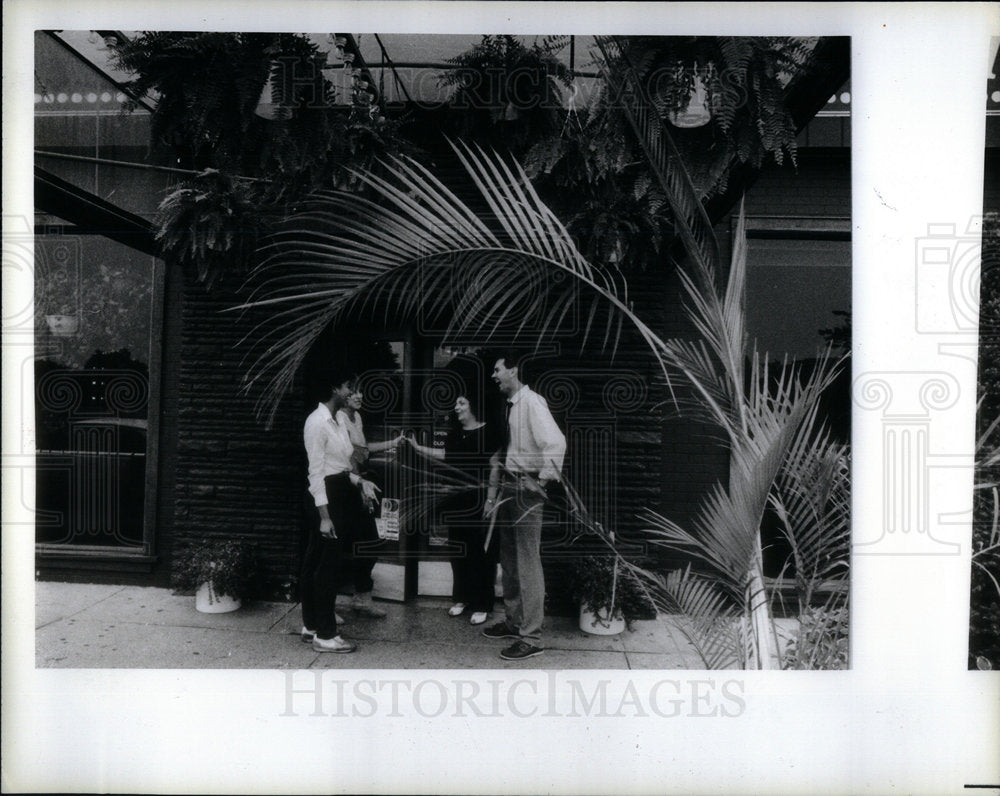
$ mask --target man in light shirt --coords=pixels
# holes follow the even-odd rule
[[[507,428],[503,447],[496,458],[501,473],[499,483],[490,485],[484,512],[489,516],[495,512],[499,535],[505,619],[484,630],[483,635],[492,638],[514,638],[515,643],[502,651],[500,657],[506,660],[520,660],[541,654],[544,649],[540,645],[545,591],[540,549],[545,489],[559,480],[566,449],[565,437],[555,422],[544,399],[522,382],[523,362],[515,355],[505,352],[494,364],[493,380],[507,397]]]
[[[354,388],[354,380],[338,377],[334,378],[326,400],[320,403],[305,421],[303,437],[308,460],[309,490],[314,500],[319,518],[318,526],[311,528],[300,580],[303,625],[301,638],[319,652],[351,653],[357,646],[338,634],[338,618],[334,610],[338,587],[338,570],[340,559],[351,556],[354,545],[378,537],[364,501],[375,500],[378,487],[352,471],[353,446],[347,428],[335,418]],[[384,612],[371,604],[373,560],[353,562],[355,586],[355,611],[372,616],[385,616]]]

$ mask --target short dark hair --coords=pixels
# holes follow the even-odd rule
[[[355,382],[357,378],[356,374],[346,369],[336,369],[330,368],[317,383],[317,390],[318,400],[324,402],[329,401],[332,396],[335,389],[348,382]]]
[[[493,363],[503,360],[505,367],[509,369],[517,367],[518,371],[518,380],[523,383],[526,382],[526,364],[528,360],[528,356],[527,352],[517,349],[498,349],[493,356]]]

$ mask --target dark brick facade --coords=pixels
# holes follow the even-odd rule
[[[278,592],[296,573],[302,518],[305,471],[301,439],[303,408],[294,395],[285,399],[271,429],[254,415],[254,396],[241,392],[246,349],[238,344],[254,320],[222,312],[238,303],[232,280],[211,293],[187,280],[183,290],[179,328],[166,368],[177,370],[175,404],[164,406],[164,435],[175,437],[176,457],[173,492],[160,491],[168,513],[172,503],[172,547],[176,549],[206,537],[242,537],[257,545],[268,591]],[[176,407],[176,421],[168,414]]]

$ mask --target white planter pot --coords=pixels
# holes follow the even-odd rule
[[[581,630],[590,634],[601,635],[616,635],[626,630],[626,623],[620,613],[609,619],[607,610],[603,609],[595,614],[581,605],[579,611],[579,626]]]
[[[219,594],[215,591],[211,582],[207,582],[200,585],[196,593],[196,610],[205,613],[222,613],[234,611],[241,607],[241,601],[228,595]]]

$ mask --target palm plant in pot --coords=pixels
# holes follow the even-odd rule
[[[252,545],[244,540],[226,539],[201,541],[184,550],[179,556],[174,568],[173,585],[181,591],[196,591],[196,610],[206,613],[223,613],[239,609],[244,601],[249,600],[253,595],[258,573],[256,552]]]

